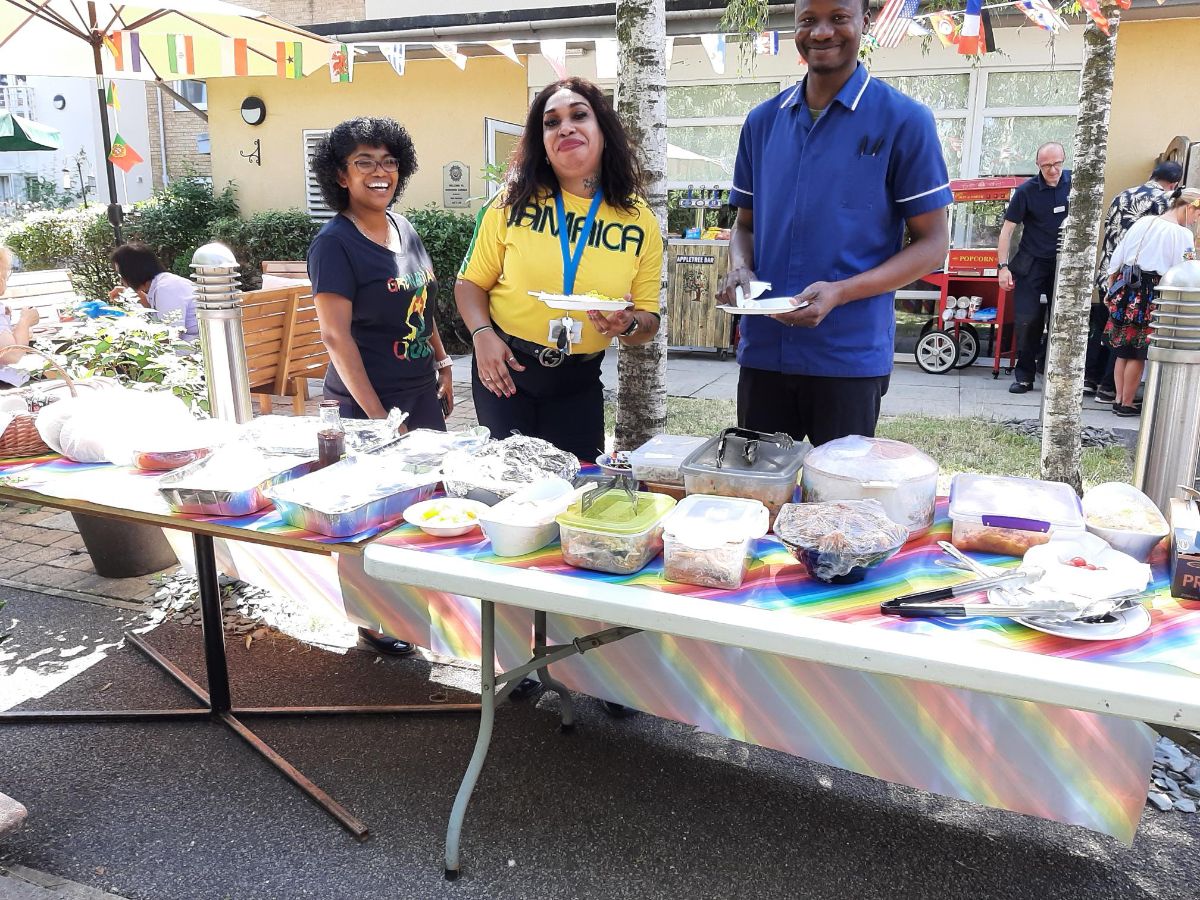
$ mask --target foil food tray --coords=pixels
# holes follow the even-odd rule
[[[313,498],[313,491],[300,480],[290,485],[280,484],[267,492],[268,499],[273,503],[285,522],[293,526],[332,537],[346,537],[399,521],[409,506],[433,496],[441,474],[435,471],[422,476],[413,475],[411,479],[388,492],[366,497],[359,502],[345,500],[336,504]],[[351,458],[329,467],[313,476],[323,479],[343,477],[352,483],[354,467],[361,465],[360,458]]]
[[[187,481],[214,462],[215,456],[209,456],[162,476],[159,481],[159,491],[174,512],[195,515],[238,517],[250,515],[272,504],[266,493],[269,488],[309,473],[315,467],[315,461],[297,461],[293,458],[279,460],[285,467],[270,477],[254,485],[233,489],[210,489],[187,487]]]

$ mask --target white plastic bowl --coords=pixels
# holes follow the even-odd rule
[[[1111,482],[1095,486],[1085,493],[1082,503],[1087,531],[1106,541],[1112,548],[1128,555],[1140,562],[1146,562],[1155,548],[1171,532],[1168,523],[1154,504],[1144,493],[1131,485],[1119,482]],[[1092,524],[1088,519],[1088,514],[1107,509],[1119,508],[1123,506],[1142,507],[1162,521],[1159,532],[1151,532],[1114,528]]]
[[[405,521],[418,527],[427,534],[440,537],[450,537],[463,535],[479,527],[479,516],[488,509],[486,505],[477,501],[459,498],[443,497],[423,501],[410,506],[404,513]],[[467,523],[452,525],[440,525],[424,519],[425,514],[432,509],[442,509],[455,512],[474,513],[475,518]]]
[[[559,529],[555,516],[570,504],[574,490],[571,484],[563,479],[548,479],[525,488],[493,507],[486,509],[480,516],[480,526],[492,545],[493,554],[502,557],[523,556],[541,549],[559,537]],[[519,506],[526,506],[525,514],[509,519],[510,511]]]

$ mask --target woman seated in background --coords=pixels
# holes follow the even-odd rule
[[[338,400],[343,417],[383,419],[393,407],[408,413],[406,427],[445,430],[445,417],[453,408],[451,360],[444,348],[432,315],[438,290],[429,254],[406,217],[388,212],[418,166],[409,133],[392,118],[362,117],[340,123],[316,145],[311,164],[326,204],[339,213],[322,227],[310,246],[307,262],[321,333],[331,359],[324,383],[324,397]],[[360,627],[360,637],[376,651],[404,656],[415,649],[412,643]]]
[[[1144,216],[1131,226],[1113,252],[1109,266],[1110,284],[1106,297],[1110,317],[1103,337],[1116,356],[1114,380],[1116,395],[1112,408],[1117,417],[1136,417],[1141,412],[1135,405],[1135,398],[1148,354],[1148,343],[1159,281],[1169,269],[1195,254],[1194,229],[1200,218],[1200,188],[1177,188],[1169,197],[1171,206],[1160,216]]]
[[[40,316],[36,309],[24,308],[14,317],[13,312],[4,301],[0,299],[0,388],[22,386],[28,379],[28,374],[22,370],[13,368],[11,364],[22,358],[26,352],[13,347],[28,346],[31,339],[31,329],[38,323]],[[5,245],[0,245],[0,298],[6,293],[13,262],[11,252]]]
[[[126,289],[134,290],[141,305],[155,311],[163,323],[180,327],[183,341],[195,342],[199,335],[195,303],[195,286],[192,281],[167,271],[150,248],[140,242],[131,242],[117,247],[110,257],[122,284],[109,292],[109,299],[115,299]]]
[[[605,449],[601,360],[613,336],[630,346],[652,341],[659,327],[659,301],[663,242],[658,220],[645,201],[642,171],[624,129],[607,98],[592,82],[570,77],[547,86],[533,100],[504,192],[482,213],[456,285],[456,302],[474,343],[472,387],[478,421],[500,439],[514,432],[543,439],[588,461]],[[634,308],[612,312],[564,313],[529,295],[537,291],[555,294],[598,294],[607,298],[632,300]],[[554,330],[566,314],[575,319],[579,333],[566,354],[566,339]]]

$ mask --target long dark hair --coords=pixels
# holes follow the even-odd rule
[[[629,213],[635,212],[637,200],[644,199],[644,178],[642,169],[624,128],[608,99],[596,85],[582,78],[572,77],[550,83],[534,99],[530,107],[522,137],[515,151],[503,203],[509,210],[509,225],[515,225],[528,202],[544,195],[555,193],[561,188],[544,150],[542,119],[548,99],[559,90],[566,88],[582,96],[591,106],[605,141],[601,162],[601,185],[606,202]]]

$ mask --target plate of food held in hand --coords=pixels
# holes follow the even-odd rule
[[[793,303],[794,297],[783,296],[785,297],[767,297],[746,301],[741,305],[720,304],[718,308],[730,314],[749,315],[777,315],[794,311],[805,308],[809,305],[806,300],[797,305]]]
[[[634,304],[623,299],[610,298],[599,294],[574,294],[568,295],[536,291],[529,291],[530,296],[540,300],[552,309],[587,312],[587,311],[610,312],[631,308]]]
[[[461,498],[443,497],[428,500],[414,504],[405,511],[404,520],[433,536],[448,537],[461,535],[479,527],[479,513],[487,509],[487,505],[477,501]]]

